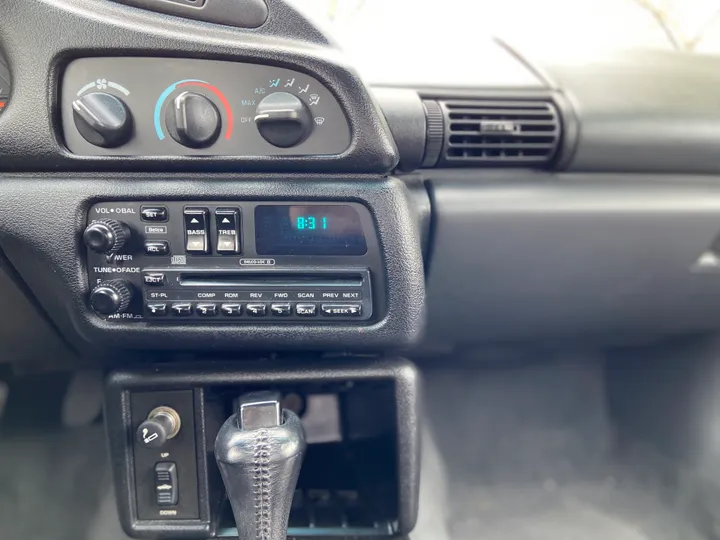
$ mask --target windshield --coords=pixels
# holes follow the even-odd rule
[[[643,48],[704,53],[720,52],[720,3],[716,0],[457,0],[290,0],[295,7],[322,27],[346,52],[368,82],[378,84],[424,83],[429,84],[471,84],[475,78],[472,60],[480,55],[500,54],[490,43],[491,37],[497,37],[526,53],[561,57],[589,49]],[[492,58],[483,57],[483,70],[492,64]],[[483,82],[489,74],[483,73]]]

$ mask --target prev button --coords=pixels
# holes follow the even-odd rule
[[[361,316],[362,308],[361,304],[322,304],[321,309],[324,316]]]

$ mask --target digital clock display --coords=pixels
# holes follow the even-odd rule
[[[367,245],[359,215],[354,207],[347,205],[262,205],[255,208],[256,251],[258,255],[364,255],[367,251]]]

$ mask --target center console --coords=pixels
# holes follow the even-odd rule
[[[417,519],[419,464],[419,377],[411,363],[397,358],[371,362],[356,360],[337,365],[306,364],[301,371],[288,364],[214,364],[202,370],[180,365],[114,372],[108,379],[105,408],[122,525],[132,537],[278,539],[289,537],[385,537],[408,534]]]

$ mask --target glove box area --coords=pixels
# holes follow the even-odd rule
[[[111,373],[107,381],[105,407],[121,522],[128,535],[139,538],[240,538],[256,535],[264,526],[270,538],[286,534],[291,538],[390,537],[409,533],[417,519],[419,447],[419,376],[413,364],[402,359],[336,361],[310,366],[298,363],[267,369],[266,361],[232,366],[213,363],[206,366],[159,365],[155,367]]]

